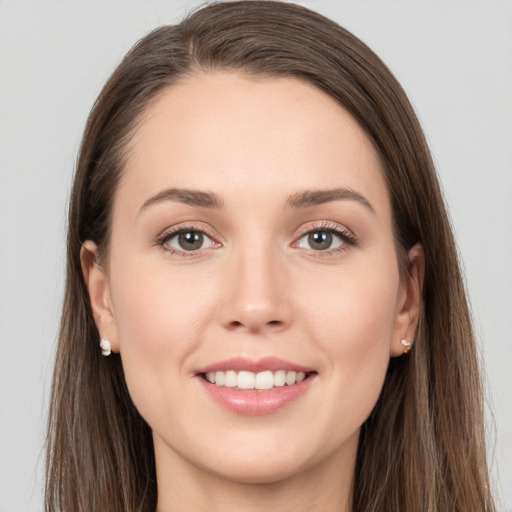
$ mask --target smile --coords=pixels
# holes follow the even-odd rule
[[[291,386],[304,380],[310,374],[305,372],[288,371],[284,370],[255,372],[249,371],[241,371],[230,370],[224,371],[208,372],[202,375],[209,383],[229,388],[235,388],[239,390],[267,390],[287,386]]]
[[[319,373],[312,368],[299,365],[279,358],[271,357],[255,360],[239,357],[216,363],[200,369],[196,373],[197,381],[210,398],[225,409],[237,414],[248,415],[261,415],[274,413],[284,407],[289,407],[307,393],[317,379]]]

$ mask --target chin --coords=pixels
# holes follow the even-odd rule
[[[242,464],[238,461],[229,467],[221,468],[217,467],[212,471],[210,467],[210,473],[224,480],[240,484],[277,484],[290,479],[308,469],[308,465],[303,463],[298,464],[297,461],[284,460],[277,454],[273,457],[268,459],[265,463],[245,461]]]
[[[274,484],[283,483],[306,474],[310,471],[315,471],[320,462],[330,460],[333,465],[352,465],[354,460],[359,436],[357,431],[354,436],[350,436],[344,441],[338,438],[334,441],[335,436],[331,437],[332,444],[328,442],[314,441],[312,437],[297,436],[295,440],[291,434],[286,438],[279,436],[272,441],[270,436],[262,442],[255,438],[237,450],[235,442],[224,446],[217,445],[215,452],[203,453],[192,463],[218,478],[240,484]]]

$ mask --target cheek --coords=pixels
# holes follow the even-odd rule
[[[367,266],[364,273],[352,273],[340,276],[336,280],[325,283],[323,293],[317,293],[314,302],[304,303],[303,317],[310,319],[306,326],[310,338],[314,339],[319,351],[326,355],[326,373],[331,377],[335,387],[333,394],[338,405],[338,413],[351,415],[355,424],[362,424],[371,411],[381,391],[389,362],[392,339],[395,327],[397,298],[399,287],[398,269],[388,265],[384,269],[381,265]]]
[[[125,260],[111,276],[111,286],[119,344],[125,376],[130,393],[135,404],[142,404],[142,409],[150,407],[148,396],[153,396],[156,400],[150,401],[157,403],[159,393],[163,390],[168,390],[172,385],[176,391],[190,375],[186,373],[191,370],[184,362],[189,354],[194,352],[201,341],[205,323],[208,321],[214,295],[212,287],[208,289],[203,288],[198,292],[197,283],[190,279],[183,272],[171,273],[165,267],[151,266]]]
[[[173,268],[169,265],[161,264],[157,265],[133,257],[133,261],[125,260],[117,266],[117,272],[112,272],[111,280],[112,298],[114,305],[116,323],[119,334],[121,349],[134,350],[138,347],[142,350],[160,349],[167,347],[178,351],[192,342],[191,336],[205,321],[209,305],[211,305],[215,294],[215,284],[209,279],[200,279],[183,270]]]
[[[399,289],[399,279],[398,270],[393,267],[386,266],[385,272],[378,267],[367,267],[364,273],[340,272],[338,276],[330,277],[323,283],[317,283],[315,297],[311,297],[310,289],[308,300],[303,302],[303,314],[310,318],[315,330],[324,334],[319,340],[329,352],[347,351],[355,354],[375,349],[382,344],[389,347],[397,315],[397,300]]]

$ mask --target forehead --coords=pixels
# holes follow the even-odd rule
[[[213,191],[230,201],[230,197],[257,198],[260,193],[267,199],[288,196],[302,189],[328,188],[341,186],[355,189],[377,202],[376,208],[390,208],[380,158],[369,138],[352,116],[332,98],[308,83],[294,78],[253,78],[230,72],[216,72],[191,76],[161,92],[147,108],[130,143],[127,162],[119,192],[119,199],[127,194],[141,205],[145,198],[164,188],[173,187],[199,188]]]

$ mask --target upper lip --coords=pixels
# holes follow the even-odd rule
[[[256,373],[266,371],[275,371],[282,370],[308,373],[315,370],[283,359],[272,357],[266,357],[256,360],[243,357],[236,357],[211,364],[197,370],[197,374],[201,374],[210,372],[234,370],[235,371],[250,371]]]

